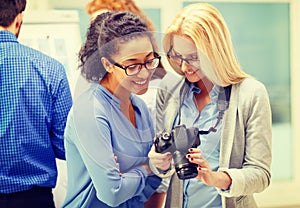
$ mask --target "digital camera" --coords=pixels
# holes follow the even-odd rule
[[[183,180],[193,178],[198,175],[197,166],[196,164],[190,163],[186,156],[189,148],[195,148],[200,145],[199,131],[198,128],[193,127],[191,128],[186,128],[185,125],[179,125],[174,128],[170,133],[165,131],[157,135],[154,143],[156,152],[160,153],[171,152],[172,154],[176,172],[179,179]]]

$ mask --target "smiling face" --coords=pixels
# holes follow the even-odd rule
[[[119,43],[119,48],[118,52],[110,57],[108,61],[109,63],[108,71],[110,74],[111,83],[116,83],[118,90],[131,92],[137,94],[143,94],[147,91],[150,79],[155,69],[146,69],[145,66],[146,63],[150,63],[156,57],[153,51],[153,47],[150,40],[148,36],[140,36],[129,40],[123,43]],[[145,64],[141,66],[137,66],[138,69],[140,69],[138,73],[133,75],[130,74],[131,66],[137,64],[141,64],[145,63]],[[127,66],[127,75],[125,70]]]
[[[186,77],[190,82],[197,82],[204,77],[200,67],[200,61],[198,57],[197,49],[194,43],[189,37],[185,36],[184,37],[175,35],[173,38],[173,43],[172,48],[170,51],[170,59],[179,66]]]

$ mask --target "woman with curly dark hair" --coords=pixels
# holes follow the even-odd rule
[[[80,60],[80,68],[85,78],[91,82],[90,88],[75,101],[69,115],[65,131],[65,142],[68,176],[67,195],[63,207],[94,207],[119,207],[124,208],[143,207],[145,203],[161,183],[161,179],[152,173],[148,165],[148,153],[153,143],[154,129],[151,117],[146,105],[137,95],[145,93],[151,78],[160,61],[160,57],[155,50],[153,37],[145,23],[137,16],[129,12],[105,12],[100,15],[91,23],[85,44],[81,48],[79,56]]]
[[[107,11],[128,11],[140,17],[147,25],[150,31],[156,31],[155,27],[153,23],[149,17],[139,8],[133,0],[92,0],[86,5],[85,9],[88,15],[90,15],[92,20],[94,19],[100,14]],[[158,69],[153,73],[152,79],[160,79],[164,77],[166,73],[166,71],[163,66],[161,62],[160,63]]]

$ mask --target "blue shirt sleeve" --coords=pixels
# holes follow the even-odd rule
[[[57,84],[53,86],[53,92],[50,92],[53,94],[52,107],[52,119],[50,133],[50,138],[54,153],[58,159],[62,159],[65,160],[64,137],[64,132],[66,123],[66,119],[70,109],[72,105],[72,98],[67,77],[64,70],[63,66],[57,63],[57,67],[60,74],[57,75],[60,82],[52,82]]]

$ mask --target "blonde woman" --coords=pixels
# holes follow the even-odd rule
[[[233,208],[237,207],[244,208],[252,208],[257,207],[253,195],[266,189],[270,183],[271,145],[271,113],[269,100],[267,92],[263,84],[246,73],[241,68],[234,54],[230,34],[222,15],[216,8],[208,4],[200,3],[186,6],[175,18],[173,22],[166,32],[163,44],[170,64],[176,72],[182,76],[179,80],[176,76],[166,75],[162,83],[165,83],[158,92],[157,103],[157,118],[156,122],[158,132],[164,131],[171,132],[183,125],[188,129],[195,127],[202,143],[194,148],[188,147],[182,156],[190,163],[183,168],[174,159],[174,147],[163,151],[155,151],[154,145],[149,155],[150,161],[159,176],[169,175],[172,159],[177,173],[172,176],[166,200],[166,207],[184,207],[195,208],[202,207]],[[174,144],[177,139],[182,141],[175,144],[177,149],[187,142],[185,137],[175,137],[173,132]],[[191,168],[190,164],[196,164],[195,170]],[[156,141],[161,141],[159,135]]]

